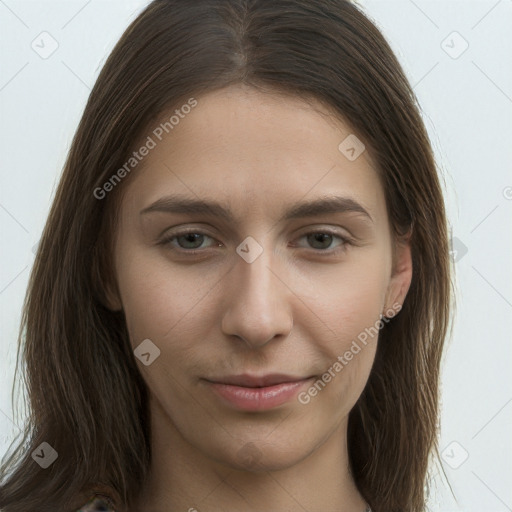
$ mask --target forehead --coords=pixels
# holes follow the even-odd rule
[[[129,203],[140,210],[167,194],[180,194],[198,198],[210,198],[226,204],[231,211],[246,214],[250,212],[268,213],[277,216],[282,209],[302,199],[310,200],[331,195],[342,195],[356,200],[378,216],[379,211],[385,208],[384,194],[373,162],[348,125],[331,111],[317,101],[259,91],[242,86],[233,86],[195,98],[198,104],[192,109],[175,108],[163,114],[140,138],[140,146],[150,138],[154,143],[131,177],[125,194]],[[174,114],[173,123],[168,122]]]

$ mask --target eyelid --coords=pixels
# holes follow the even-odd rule
[[[183,228],[182,230],[174,232],[168,232],[162,236],[160,240],[156,245],[170,246],[171,242],[181,236],[184,236],[188,234],[197,234],[202,235],[211,239],[218,242],[209,247],[201,249],[187,249],[172,247],[172,251],[179,253],[186,254],[184,253],[191,254],[202,252],[206,252],[205,251],[216,246],[222,243],[217,240],[211,235],[205,232],[203,228]]]
[[[319,227],[315,228],[310,228],[294,239],[301,239],[309,235],[319,234],[318,233],[330,235],[340,239],[341,243],[333,248],[326,249],[304,248],[311,253],[317,255],[335,255],[347,249],[347,245],[355,245],[356,241],[353,236],[344,234],[333,228],[329,227]],[[171,242],[179,237],[189,234],[197,234],[205,236],[217,242],[216,244],[205,248],[193,249],[187,249],[176,247],[172,247],[172,251],[178,253],[191,255],[203,253],[216,246],[223,245],[216,238],[203,231],[202,228],[183,228],[182,230],[174,232],[170,232],[162,237],[158,245],[170,246]]]
[[[326,250],[311,248],[306,248],[309,252],[315,255],[324,256],[330,256],[337,255],[342,252],[346,251],[348,245],[355,245],[356,240],[352,237],[348,235],[343,234],[336,230],[332,228],[314,228],[307,231],[298,236],[297,239],[301,239],[309,235],[313,235],[318,233],[325,234],[332,236],[341,240],[341,243],[333,248],[325,249]]]

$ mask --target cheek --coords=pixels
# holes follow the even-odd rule
[[[205,318],[205,309],[208,309],[208,297],[220,284],[218,276],[191,267],[185,268],[181,271],[176,267],[172,268],[163,258],[153,258],[143,254],[141,256],[125,257],[119,262],[121,270],[118,275],[121,296],[132,343],[137,344],[138,340],[148,338],[163,341],[179,336],[189,337],[186,333],[197,328]]]
[[[174,266],[160,256],[155,258],[142,250],[138,253],[132,246],[131,251],[119,251],[123,255],[118,261],[118,278],[120,291],[131,341],[134,348],[147,338],[151,339],[161,351],[173,356],[169,361],[187,364],[186,352],[204,345],[207,333],[212,334],[207,324],[217,325],[224,312],[219,308],[225,294],[231,294],[231,288],[226,282],[228,268],[206,270],[202,265]],[[304,334],[304,338],[315,342],[306,350],[324,354],[324,360],[334,359],[350,347],[352,341],[378,320],[386,288],[386,263],[374,248],[355,251],[346,261],[327,265],[309,263],[302,267],[289,271],[282,269],[284,279],[290,286],[296,298],[290,297],[294,318],[294,323]]]
[[[374,250],[360,251],[345,262],[325,268],[313,273],[302,273],[295,283],[294,291],[303,298],[312,313],[314,312],[328,330],[325,341],[336,339],[335,343],[329,342],[331,348],[341,349],[362,331],[375,323],[382,311],[389,279],[387,273],[387,261]],[[318,334],[310,339],[320,341]],[[306,325],[306,321],[297,320],[302,326]],[[318,327],[318,319],[313,323]]]
[[[212,337],[211,326],[218,317],[215,311],[215,297],[223,287],[222,273],[205,271],[191,266],[180,269],[161,258],[155,258],[142,251],[139,256],[132,250],[119,260],[119,287],[132,348],[136,351],[143,341],[148,339],[155,345],[158,355],[148,367],[141,361],[135,360],[146,383],[156,396],[170,407],[169,403],[182,403],[185,408],[190,400],[191,377],[204,372],[204,367],[198,367],[208,351],[208,337]]]
[[[321,353],[323,362],[323,374],[326,392],[322,383],[318,384],[312,394],[321,393],[324,400],[333,401],[338,404],[344,403],[350,408],[364,388],[372,366],[377,346],[380,316],[388,283],[386,261],[375,253],[369,251],[351,264],[341,265],[333,272],[316,275],[315,280],[300,281],[312,313],[309,318],[304,318],[299,324],[308,332],[307,337],[313,341],[316,354]],[[318,318],[323,322],[319,325]]]

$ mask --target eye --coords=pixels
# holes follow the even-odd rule
[[[305,233],[299,239],[305,238],[315,254],[316,253],[328,255],[336,254],[347,249],[347,246],[352,244],[352,240],[348,237],[327,229]],[[173,250],[185,253],[193,254],[209,247],[222,246],[222,244],[217,241],[209,246],[203,246],[203,243],[208,239],[215,241],[213,237],[201,232],[190,230],[169,234],[160,241],[159,245],[169,246]],[[334,248],[330,247],[336,238],[340,241]]]
[[[311,232],[304,234],[301,238],[306,238],[308,243],[316,253],[325,253],[325,255],[331,255],[347,249],[347,246],[352,244],[352,240],[348,237],[327,229]],[[341,240],[333,249],[332,245],[334,239]]]
[[[160,244],[164,245],[168,245],[179,250],[186,252],[194,252],[201,249],[201,245],[205,238],[214,239],[206,234],[194,231],[184,231],[178,233],[172,234],[163,238]],[[175,239],[177,243],[177,246],[172,244]],[[222,245],[218,243],[215,245],[219,246]]]

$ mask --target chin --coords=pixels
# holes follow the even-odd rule
[[[264,440],[259,441],[255,440],[253,441],[243,441],[237,450],[226,455],[222,462],[234,469],[242,471],[249,471],[253,473],[283,470],[293,466],[308,456],[309,452],[306,451],[304,446],[299,445],[298,447],[290,446],[280,446]]]

